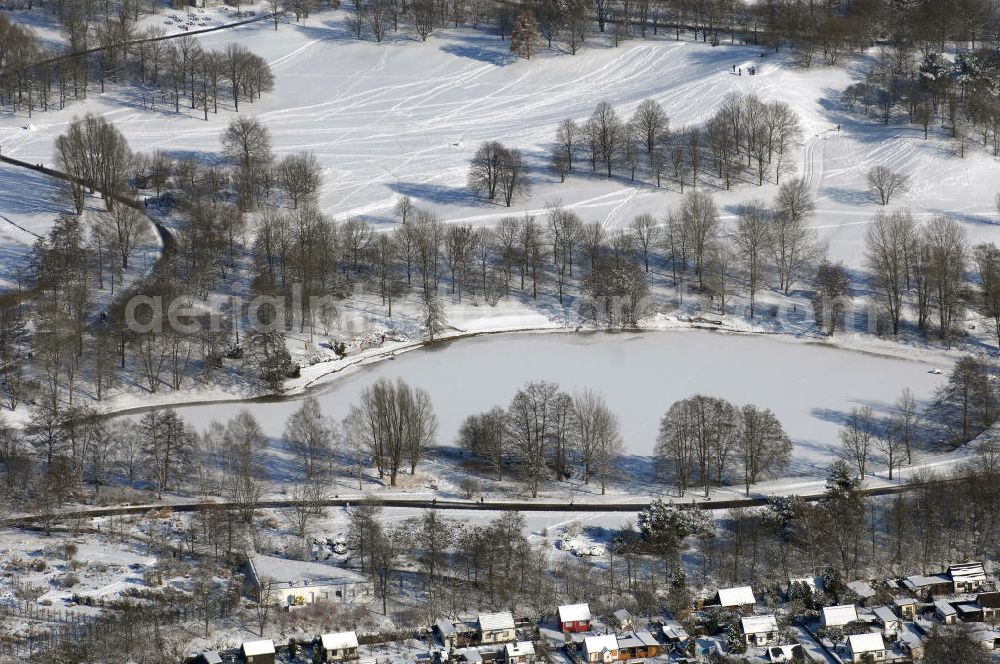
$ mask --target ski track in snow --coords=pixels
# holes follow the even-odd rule
[[[964,161],[950,154],[949,142],[939,137],[925,142],[919,129],[894,123],[886,127],[840,108],[837,98],[852,77],[845,68],[795,70],[780,53],[761,58],[759,49],[664,40],[627,42],[615,49],[593,42],[575,56],[544,50],[530,61],[515,61],[506,51],[506,43],[482,33],[445,31],[423,43],[395,36],[380,44],[348,40],[341,13],[320,12],[307,26],[284,25],[276,32],[266,23],[199,37],[207,47],[219,48],[237,38],[273,65],[277,89],[254,104],[241,103],[241,113],[258,116],[268,127],[278,156],[300,150],[314,150],[326,174],[319,204],[335,217],[362,216],[379,225],[391,221],[395,198],[405,194],[450,222],[489,224],[508,214],[544,214],[546,201],[558,200],[588,220],[619,228],[643,211],[661,217],[681,196],[671,182],[659,189],[623,178],[603,179],[582,161],[563,185],[547,172],[547,157],[557,124],[568,117],[583,122],[599,101],[608,100],[624,119],[647,97],[662,102],[674,128],[704,123],[729,91],[755,92],[766,100],[781,99],[793,105],[803,124],[803,144],[792,157],[798,174],[806,178],[818,201],[813,224],[830,243],[832,258],[859,265],[865,226],[877,209],[866,192],[865,176],[871,165],[882,164],[911,174],[911,191],[898,201],[921,219],[949,211],[959,217],[975,241],[994,231],[992,185],[1000,175],[997,161],[971,145]],[[164,104],[152,113],[121,102],[113,90],[61,111],[36,115],[30,132],[23,117],[0,120],[0,140],[6,153],[35,162],[51,162],[52,142],[74,116],[90,111],[102,114],[122,129],[135,149],[217,158],[220,134],[233,115],[230,109],[204,121],[196,113],[176,115]],[[466,166],[480,141],[497,140],[522,150],[535,183],[533,195],[507,208],[480,201],[465,189]],[[730,191],[714,190],[724,221],[732,218],[732,206],[751,197],[771,198],[777,186],[757,187],[744,181]],[[44,230],[52,220],[25,209],[0,211],[33,231]],[[758,67],[756,76],[734,76],[731,64]]]

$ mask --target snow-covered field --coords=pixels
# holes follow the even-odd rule
[[[391,223],[394,199],[405,194],[451,221],[490,223],[511,212],[543,210],[545,202],[559,200],[588,220],[623,226],[641,211],[661,215],[679,199],[679,192],[621,179],[608,180],[582,173],[561,184],[544,167],[557,123],[566,118],[585,119],[599,101],[608,100],[626,117],[647,97],[662,102],[674,127],[704,122],[729,91],[750,92],[791,103],[801,119],[805,138],[797,156],[798,172],[809,180],[817,198],[816,226],[830,243],[831,256],[859,266],[865,225],[877,208],[866,192],[865,175],[871,166],[881,163],[910,175],[912,189],[899,204],[909,206],[919,218],[947,212],[963,222],[973,241],[991,238],[998,229],[993,201],[1000,163],[973,146],[963,160],[937,129],[926,142],[917,126],[882,125],[849,112],[838,103],[842,89],[859,76],[860,62],[840,68],[795,69],[782,54],[762,56],[759,49],[726,45],[715,47],[687,41],[634,41],[615,49],[595,40],[577,55],[546,51],[529,61],[512,59],[505,43],[486,32],[445,32],[422,43],[408,35],[393,36],[383,44],[352,41],[343,11],[322,11],[303,24],[286,23],[276,32],[268,21],[198,37],[206,47],[219,48],[236,39],[269,60],[277,80],[275,91],[241,111],[260,117],[270,129],[277,154],[312,149],[326,171],[320,206],[338,217],[361,215],[377,223]],[[23,118],[0,118],[0,143],[5,153],[34,162],[51,162],[53,140],[74,116],[92,110],[117,123],[135,149],[216,159],[221,131],[232,117],[231,110],[203,121],[197,113],[175,115],[166,103],[156,112],[141,109],[131,96],[116,90],[102,96],[95,91],[86,102],[73,104],[64,111],[36,115],[29,131]],[[467,164],[479,142],[494,139],[524,150],[533,173],[535,192],[512,210],[476,200],[465,187]],[[727,215],[735,203],[757,196],[771,197],[775,188],[744,183],[730,191],[715,192]],[[736,76],[733,66],[756,65],[758,76]]]

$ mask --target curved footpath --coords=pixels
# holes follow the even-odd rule
[[[167,228],[161,223],[148,214],[143,204],[134,198],[119,194],[113,194],[112,198],[121,203],[137,210],[144,215],[157,233],[165,250],[171,250],[176,248],[176,240]],[[27,162],[8,156],[0,155],[0,162],[41,173],[50,177],[69,182],[73,180],[69,175],[60,171],[40,165]],[[7,219],[12,224],[36,237],[42,237],[37,234],[24,228]]]

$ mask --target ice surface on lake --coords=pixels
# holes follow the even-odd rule
[[[429,391],[440,423],[438,443],[452,445],[463,417],[499,405],[506,406],[518,387],[528,380],[551,380],[569,392],[587,387],[601,391],[620,418],[626,447],[632,455],[649,455],[653,451],[660,418],[671,402],[699,393],[723,397],[739,404],[752,403],[775,410],[796,444],[792,473],[805,473],[829,462],[837,445],[837,431],[850,408],[870,404],[877,413],[885,414],[904,387],[910,387],[918,399],[926,400],[945,377],[928,374],[926,364],[871,355],[771,337],[730,335],[702,331],[566,334],[515,334],[467,339],[397,356],[396,361],[389,361],[334,379],[330,385],[315,392],[327,414],[340,421],[361,391],[381,377],[400,378]],[[199,429],[214,419],[223,421],[246,407],[260,420],[268,435],[280,438],[286,417],[300,405],[299,399],[275,402],[184,407],[178,412]]]

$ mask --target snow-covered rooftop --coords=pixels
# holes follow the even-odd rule
[[[558,611],[560,622],[590,621],[591,615],[588,603],[580,603],[576,604],[559,606]]]
[[[511,612],[497,612],[499,613],[482,614],[478,616],[478,620],[481,630],[486,631],[514,629],[514,621]]]
[[[776,618],[772,613],[767,615],[745,617],[741,618],[741,626],[744,634],[756,634],[774,632],[778,630]]]
[[[610,634],[608,635],[590,636],[585,638],[584,643],[586,654],[600,653],[606,651],[618,651],[618,645],[617,636]]]
[[[844,626],[851,622],[858,620],[857,610],[855,605],[852,604],[848,605],[841,605],[826,607],[822,607],[822,612],[823,624],[827,626]]]
[[[640,630],[623,633],[617,637],[619,648],[641,648],[660,645],[649,632]]]
[[[435,626],[443,637],[446,637],[455,634],[457,631],[454,622],[449,619],[442,618],[435,621]]]
[[[867,599],[872,597],[877,593],[868,581],[852,581],[847,584],[847,587],[855,593],[860,599]]]
[[[936,585],[951,583],[951,577],[944,575],[914,575],[904,578],[904,585],[910,588],[915,589],[924,588]]]
[[[674,624],[663,624],[662,631],[665,637],[671,640],[686,640],[690,638],[683,626],[678,623]]]
[[[274,642],[270,639],[263,639],[261,640],[257,640],[245,642],[242,645],[242,649],[245,656],[255,656],[267,654],[275,654]]]
[[[971,562],[949,566],[948,571],[954,583],[982,583],[987,579],[984,565],[980,562]]]
[[[754,605],[756,602],[751,586],[743,586],[741,587],[719,589],[718,593],[719,597],[720,605],[724,607],[730,607],[748,605]]]
[[[897,622],[900,620],[892,609],[885,607],[876,607],[873,612],[876,618],[883,624],[887,624],[891,622]]]
[[[505,653],[508,658],[522,656],[533,656],[535,652],[533,643],[529,641],[521,641],[514,643],[509,643],[505,645]]]
[[[338,585],[352,583],[368,583],[366,577],[346,569],[318,562],[292,560],[259,554],[251,554],[250,559],[254,575],[258,578],[268,578],[275,582],[276,587],[304,587],[312,585]]]
[[[955,615],[957,612],[955,608],[948,602],[944,600],[936,600],[934,604],[936,611],[942,616],[948,616]]]
[[[619,609],[614,612],[613,615],[619,622],[623,624],[632,620],[632,615],[628,610],[623,608],[624,609]]]
[[[858,654],[886,650],[881,633],[872,632],[867,634],[852,635],[848,637],[848,643],[851,653]]]
[[[339,650],[353,648],[357,648],[359,644],[355,631],[344,631],[346,632],[329,633],[321,635],[321,642],[323,650]]]

